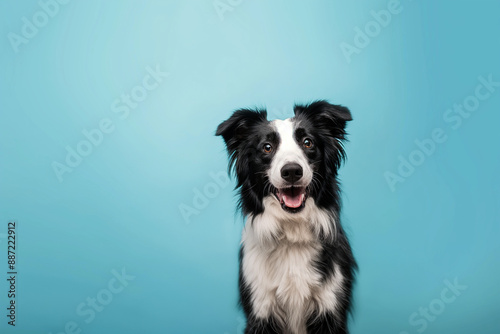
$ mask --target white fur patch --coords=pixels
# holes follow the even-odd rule
[[[273,120],[270,125],[274,126],[280,137],[280,143],[279,145],[268,172],[268,177],[271,183],[277,188],[284,188],[284,181],[281,176],[281,170],[286,163],[297,163],[303,168],[303,176],[296,185],[307,187],[311,181],[313,176],[313,172],[303,151],[299,146],[294,137],[294,123],[290,118],[285,120]]]
[[[343,294],[342,288],[343,278],[338,265],[334,265],[335,275],[322,284],[320,275],[313,265],[314,261],[319,255],[321,248],[318,238],[320,234],[333,238],[335,234],[335,228],[331,228],[331,222],[336,220],[328,212],[317,207],[313,199],[308,198],[302,211],[294,214],[284,211],[275,197],[271,195],[264,198],[264,212],[254,217],[250,214],[243,232],[242,241],[244,252],[242,263],[243,275],[252,292],[252,303],[256,318],[266,318],[273,315],[286,326],[290,333],[299,334],[306,332],[306,320],[315,307],[319,312],[336,311],[337,301]]]

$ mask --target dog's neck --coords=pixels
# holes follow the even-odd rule
[[[251,238],[253,242],[269,247],[282,243],[315,243],[322,240],[333,242],[335,239],[337,230],[336,226],[337,220],[333,213],[317,207],[312,198],[307,199],[304,209],[298,213],[289,213],[283,210],[277,200],[271,196],[267,196],[263,201],[265,209],[263,213],[255,216],[249,215],[245,228],[242,241],[244,244],[246,239]]]

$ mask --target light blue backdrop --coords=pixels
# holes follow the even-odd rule
[[[344,194],[343,220],[360,267],[356,289],[352,333],[423,333],[500,333],[499,201],[500,85],[500,4],[496,1],[377,1],[358,3],[339,1],[71,1],[9,1],[1,1],[0,152],[0,276],[6,277],[7,222],[17,219],[17,327],[7,326],[8,286],[5,277],[0,282],[0,332],[5,333],[182,333],[225,334],[241,333],[244,321],[237,305],[237,254],[242,222],[234,212],[233,180],[225,180],[226,156],[221,139],[214,136],[215,127],[238,107],[267,106],[271,118],[290,118],[293,104],[323,99],[350,107],[355,120],[349,124],[348,160],[341,172]]]

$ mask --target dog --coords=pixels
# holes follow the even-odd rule
[[[294,105],[294,117],[283,120],[268,121],[266,109],[239,109],[217,127],[216,135],[223,137],[229,157],[229,171],[234,170],[237,178],[236,188],[239,194],[239,207],[246,219],[241,242],[239,276],[240,303],[247,319],[245,334],[285,333],[293,334],[348,333],[348,318],[351,312],[352,292],[357,266],[347,237],[340,223],[341,198],[337,172],[346,156],[343,145],[346,138],[346,123],[353,119],[348,108],[320,100],[306,105]]]

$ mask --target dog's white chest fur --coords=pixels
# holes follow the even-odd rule
[[[318,258],[321,247],[316,232],[313,228],[321,220],[327,219],[316,207],[313,201],[309,199],[303,214],[295,215],[284,215],[276,200],[268,197],[265,201],[266,209],[262,215],[257,216],[253,222],[248,221],[243,234],[244,255],[242,261],[244,277],[252,291],[252,300],[256,317],[265,319],[271,315],[275,316],[289,328],[290,333],[306,333],[306,319],[311,313],[314,305],[321,310],[335,310],[336,294],[340,290],[342,277],[337,267],[335,280],[322,282],[320,275],[313,265]]]

